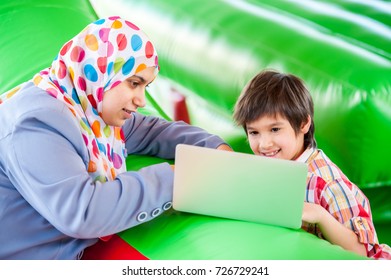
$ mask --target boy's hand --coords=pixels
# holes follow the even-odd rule
[[[313,224],[317,224],[321,222],[323,216],[327,214],[329,214],[324,208],[317,204],[306,202],[304,202],[304,206],[302,216],[302,220],[308,223]]]

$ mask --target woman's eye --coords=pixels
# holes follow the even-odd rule
[[[129,86],[132,88],[136,88],[139,84],[139,82],[135,81],[128,81]]]

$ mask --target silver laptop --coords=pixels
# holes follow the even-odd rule
[[[301,219],[305,196],[307,171],[307,164],[286,160],[269,158],[242,153],[225,151],[181,144],[176,149],[173,201],[173,208],[178,211],[260,223],[297,229],[301,227]]]

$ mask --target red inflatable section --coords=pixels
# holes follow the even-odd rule
[[[122,238],[117,235],[114,235],[106,241],[100,240],[94,245],[86,249],[82,257],[83,260],[148,260],[148,258],[142,254],[129,244],[122,239]]]

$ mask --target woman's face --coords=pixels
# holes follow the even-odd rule
[[[145,89],[155,78],[155,67],[148,67],[127,79],[113,88],[104,93],[102,104],[102,112],[101,117],[106,124],[112,126],[121,127],[127,119],[131,118],[133,112],[137,111],[137,108],[145,106]]]

